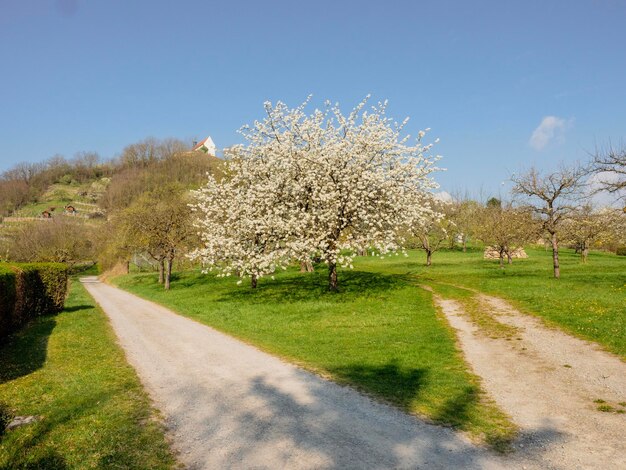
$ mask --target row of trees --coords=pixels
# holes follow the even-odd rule
[[[548,220],[538,216],[537,210],[530,206],[501,201],[492,197],[485,203],[467,199],[440,203],[440,211],[443,215],[442,219],[434,220],[420,231],[409,236],[409,247],[423,249],[426,254],[426,264],[431,266],[433,253],[444,247],[453,248],[458,244],[465,250],[468,239],[483,242],[499,254],[500,266],[504,267],[505,262],[511,263],[515,251],[530,243],[544,242],[554,249],[552,234],[545,229],[545,225]],[[574,209],[552,226],[557,237],[557,260],[558,258],[558,247],[564,244],[575,249],[580,253],[582,262],[586,262],[590,248],[615,249],[626,244],[626,216],[621,209],[609,208],[594,209],[590,203],[584,203]]]
[[[580,252],[582,261],[586,262],[590,247],[615,248],[626,243],[626,216],[623,210],[609,207],[594,210],[590,197],[599,191],[607,191],[615,195],[617,201],[624,196],[624,153],[613,152],[606,156],[598,154],[590,165],[561,166],[557,171],[543,173],[534,168],[513,177],[512,202],[503,203],[492,197],[485,205],[468,199],[442,203],[439,211],[444,214],[444,218],[432,220],[420,233],[412,234],[416,240],[413,245],[424,250],[427,256],[427,265],[431,264],[431,254],[448,241],[453,245],[457,239],[465,247],[468,237],[483,241],[499,253],[501,266],[506,256],[510,264],[515,249],[544,237],[552,249],[554,276],[560,278],[559,247],[564,243]]]

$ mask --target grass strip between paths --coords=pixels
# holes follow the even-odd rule
[[[354,268],[367,271],[410,275],[423,284],[431,284],[436,290],[459,300],[464,295],[471,295],[444,286],[450,284],[469,288],[505,299],[522,312],[538,316],[548,323],[581,338],[598,343],[607,350],[626,360],[626,257],[602,252],[591,252],[587,263],[581,263],[579,255],[568,249],[560,249],[561,279],[553,279],[551,252],[543,249],[527,248],[529,259],[516,259],[504,269],[498,268],[498,260],[484,260],[482,248],[463,253],[459,251],[442,251],[434,254],[432,267],[425,267],[425,256],[423,252],[411,252],[409,257],[388,257],[382,260],[371,257],[357,258]]]
[[[9,406],[16,415],[31,415],[41,417],[40,421],[7,432],[0,440],[0,468],[92,469],[99,468],[167,469],[175,467],[175,462],[165,439],[162,427],[133,369],[128,365],[103,312],[99,309],[80,283],[73,280],[65,310],[56,316],[41,317],[8,340],[0,350],[0,401]]]

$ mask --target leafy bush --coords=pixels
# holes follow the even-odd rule
[[[620,256],[626,256],[626,246],[621,246],[616,249],[616,254]]]
[[[4,434],[7,427],[12,420],[13,419],[13,415],[11,411],[8,406],[0,402],[0,439]]]
[[[34,317],[61,312],[63,308],[67,290],[68,270],[65,265],[54,263],[31,263],[33,264],[0,265],[0,337],[5,335],[17,329]]]

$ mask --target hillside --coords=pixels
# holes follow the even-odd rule
[[[10,222],[10,218],[41,218],[44,211],[49,212],[53,217],[58,216],[71,215],[64,209],[69,206],[75,208],[75,212],[71,216],[76,216],[90,218],[101,216],[102,212],[97,203],[105,192],[112,178],[104,177],[80,184],[64,183],[54,183],[48,187],[38,201],[29,203],[14,212],[11,217],[6,217],[5,221]]]

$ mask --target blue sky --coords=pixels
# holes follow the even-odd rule
[[[79,151],[96,151],[106,158],[117,155],[125,145],[149,137],[201,138],[210,134],[219,148],[239,142],[238,127],[263,115],[262,102],[280,100],[296,106],[310,93],[318,104],[327,99],[338,101],[348,110],[369,92],[375,100],[390,99],[389,114],[399,120],[410,115],[409,131],[415,135],[420,128],[432,127],[430,137],[442,139],[435,149],[448,171],[436,177],[446,191],[498,192],[510,173],[531,164],[551,169],[560,161],[585,159],[594,146],[626,139],[626,27],[626,1],[386,1],[278,1],[38,0],[0,0],[0,171],[19,161],[39,161],[58,153],[69,157]]]

